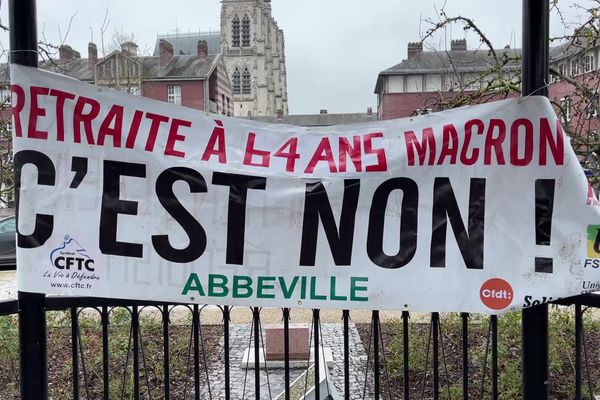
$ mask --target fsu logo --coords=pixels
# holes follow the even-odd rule
[[[86,250],[74,239],[67,235],[65,235],[62,245],[53,250],[50,255],[50,260],[53,266],[59,270],[94,271],[94,261],[90,256],[86,254]]]
[[[587,230],[587,258],[600,258],[600,225],[588,225]]]

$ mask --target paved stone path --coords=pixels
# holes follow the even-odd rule
[[[241,364],[245,349],[249,346],[251,328],[250,324],[231,326],[230,335],[230,359],[231,399],[254,399],[254,369],[244,369]],[[333,353],[333,367],[329,369],[331,379],[330,384],[335,386],[338,393],[343,394],[344,383],[343,368],[343,337],[341,323],[322,323],[322,346],[331,348]],[[363,399],[364,374],[367,356],[364,348],[354,324],[350,322],[350,390],[352,399]],[[275,399],[284,389],[284,368],[268,369],[268,383],[267,379],[267,373],[264,369],[260,371],[261,389],[261,399]],[[212,398],[217,399],[224,398],[224,373],[223,356],[219,365],[211,370],[209,375]],[[303,373],[305,369],[290,369],[290,382],[292,382]],[[366,400],[373,397],[371,391],[367,387]],[[204,382],[203,392],[208,396],[208,385]],[[222,355],[223,338],[220,343]]]
[[[7,271],[0,271],[0,301],[4,300],[15,299],[17,298],[17,291],[16,270],[11,270]]]

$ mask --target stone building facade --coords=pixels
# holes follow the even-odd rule
[[[234,96],[234,116],[271,116],[279,113],[288,114],[284,35],[271,14],[271,5],[270,0],[223,0],[221,12],[221,49],[228,72],[231,79]]]
[[[288,115],[288,109],[284,35],[272,15],[270,0],[222,0],[220,23],[221,30],[217,32],[207,32],[167,35],[159,35],[155,47],[154,55],[158,56],[160,40],[165,40],[173,45],[174,53],[182,55],[193,53],[195,44],[199,40],[205,40],[209,46],[209,53],[221,52],[232,87],[234,106],[232,115],[246,117]]]

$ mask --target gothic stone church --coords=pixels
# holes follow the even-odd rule
[[[207,41],[209,55],[221,54],[233,89],[233,116],[264,116],[287,115],[288,111],[284,37],[283,33],[272,16],[270,0],[222,0],[220,32],[165,35],[158,36],[153,56],[160,56],[159,42],[165,40],[172,44],[174,55],[192,55],[196,53],[198,41]]]

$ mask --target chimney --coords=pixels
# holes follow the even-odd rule
[[[325,114],[329,113],[327,111],[327,109],[320,109],[320,114]]]
[[[208,43],[204,40],[199,40],[197,43],[197,54],[199,59],[204,60],[208,58]]]
[[[159,47],[160,65],[162,67],[166,66],[171,60],[173,57],[173,48],[171,44],[167,41],[164,39],[160,39],[159,43]]]
[[[282,109],[278,109],[277,112],[277,120],[279,120],[279,121],[283,120],[283,111]]]
[[[367,115],[370,116],[372,115],[372,107],[368,107],[367,110]]]
[[[408,59],[410,59],[423,52],[423,44],[420,42],[409,42],[407,48]]]
[[[98,61],[98,53],[96,44],[92,42],[91,41],[88,45],[88,63],[89,69],[94,69],[94,68]]]
[[[451,51],[466,51],[467,49],[467,44],[466,39],[461,39],[457,40],[452,40],[451,43]]]
[[[61,45],[59,48],[59,61],[63,63],[65,63],[73,60],[77,58],[81,58],[80,53],[68,45]]]
[[[138,47],[137,44],[131,41],[128,41],[121,44],[121,51],[126,54],[130,56],[136,57],[137,55],[137,51]]]

